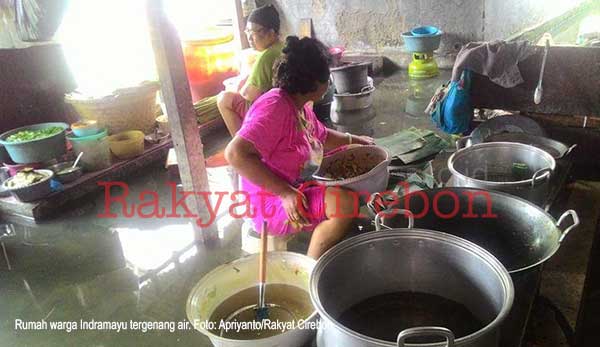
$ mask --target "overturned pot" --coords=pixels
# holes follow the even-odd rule
[[[360,93],[362,89],[368,85],[368,68],[371,63],[365,62],[358,63],[356,62],[344,64],[338,67],[332,68],[330,70],[337,93],[341,94],[348,93]]]
[[[310,288],[311,298],[322,319],[322,324],[317,335],[317,347],[385,347],[407,346],[420,347],[448,347],[452,346],[491,347],[498,345],[499,327],[509,313],[513,300],[513,284],[507,271],[498,260],[482,248],[470,242],[452,235],[423,229],[395,229],[380,232],[368,233],[340,242],[319,259],[311,277]],[[425,297],[440,298],[454,303],[462,309],[467,309],[478,322],[466,336],[447,328],[465,323],[459,319],[453,319],[454,310],[439,314],[425,313],[422,320],[417,311],[404,311],[400,315],[388,314],[376,310],[386,310],[392,302],[388,300],[379,305],[370,305],[370,311],[357,315],[357,321],[347,321],[348,312],[361,303],[389,293],[417,293]],[[424,323],[410,326],[397,326],[389,323],[400,316],[408,317]],[[431,326],[429,317],[442,323]],[[369,327],[380,330],[371,331]]]

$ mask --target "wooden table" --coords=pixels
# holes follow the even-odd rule
[[[172,145],[170,139],[159,144],[155,144],[147,147],[143,154],[135,158],[128,160],[124,160],[114,163],[111,167],[101,170],[84,174],[77,180],[63,185],[63,190],[54,192],[45,198],[29,203],[19,201],[12,197],[0,198],[0,216],[16,216],[37,221],[51,218],[61,212],[64,206],[68,203],[83,197],[88,194],[99,190],[103,188],[97,184],[100,181],[116,181],[125,179],[148,165],[165,158],[168,150]]]

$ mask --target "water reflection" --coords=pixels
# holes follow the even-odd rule
[[[420,80],[408,79],[408,93],[405,108],[406,114],[417,117],[429,117],[429,115],[424,112],[428,105],[434,92],[440,85],[440,81],[437,79],[430,79]]]
[[[376,112],[374,106],[369,107],[364,109],[352,111],[338,111],[332,110],[330,116],[333,128],[338,131],[351,133],[355,135],[366,136],[373,136],[374,134]]]

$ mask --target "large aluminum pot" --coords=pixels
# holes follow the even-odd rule
[[[555,169],[556,165],[554,158],[548,153],[536,147],[519,143],[499,142],[483,143],[460,149],[448,159],[448,167],[453,176],[453,186],[460,187],[483,188],[481,189],[500,191],[521,197],[538,205],[544,204],[547,199],[549,182],[551,176]],[[456,147],[461,147],[463,141],[458,141]],[[521,179],[525,176],[529,178]]]
[[[471,241],[486,249],[499,259],[511,274],[515,287],[515,303],[509,316],[502,328],[502,346],[519,346],[522,338],[531,306],[533,302],[542,264],[556,252],[565,238],[580,222],[575,210],[567,210],[557,221],[542,209],[525,200],[503,193],[470,188],[444,188],[419,191],[385,202],[386,196],[379,194],[374,194],[368,204],[373,213],[394,208],[411,211],[402,213],[385,212],[381,215],[381,224],[389,228],[410,226],[442,231]],[[571,218],[573,223],[566,224]]]
[[[367,108],[371,106],[373,102],[373,95],[375,88],[372,84],[367,86],[363,87],[359,93],[338,94],[334,94],[333,97],[332,110],[338,112],[361,110]]]
[[[188,298],[186,308],[187,317],[196,330],[207,336],[215,347],[302,347],[314,336],[314,331],[310,329],[301,329],[297,328],[271,337],[255,340],[236,340],[224,338],[207,330],[205,322],[209,320],[215,309],[224,301],[233,295],[245,289],[256,286],[258,273],[258,254],[244,257],[216,268],[202,278],[191,291]],[[290,252],[268,252],[267,284],[285,284],[295,286],[308,291],[310,275],[317,261],[304,255]],[[305,321],[304,327],[309,327],[317,322],[317,313],[313,312]]]
[[[485,138],[483,142],[510,142],[521,143],[531,145],[541,149],[547,152],[557,160],[565,157],[570,154],[577,145],[575,144],[568,146],[565,144],[556,140],[546,137],[520,132],[505,132],[503,133],[493,134]],[[474,144],[476,140],[471,136],[467,136],[463,141],[467,141],[467,144]]]
[[[395,229],[390,231],[363,234],[339,243],[320,258],[311,276],[310,291],[313,302],[323,321],[317,335],[317,347],[383,347],[405,346],[434,347],[464,346],[477,347],[493,347],[498,345],[498,328],[509,312],[513,301],[513,284],[507,271],[498,260],[482,248],[468,241],[449,234],[420,229]],[[487,325],[470,335],[453,337],[453,333],[443,327],[417,327],[398,332],[398,338],[395,342],[379,340],[356,332],[337,322],[340,315],[352,306],[368,298],[393,292],[415,292],[437,295],[462,304]],[[405,344],[406,337],[438,335],[445,338],[446,342],[411,344]]]

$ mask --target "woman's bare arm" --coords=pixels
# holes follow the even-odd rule
[[[300,208],[300,204],[302,204],[305,212],[308,208],[308,204],[304,195],[298,190],[276,175],[267,167],[263,164],[259,153],[252,143],[236,135],[233,140],[227,146],[225,152],[226,159],[236,170],[241,175],[255,184],[280,197],[289,220],[299,225],[303,225],[308,223]]]
[[[274,194],[279,195],[289,189],[289,184],[276,175],[264,165],[258,152],[252,143],[236,135],[226,148],[225,152],[225,156],[228,162],[235,168],[238,173],[255,184],[263,187]]]
[[[327,136],[326,140],[324,144],[324,148],[325,152],[327,152],[341,146],[350,144],[350,136],[351,138],[351,144],[357,144],[368,145],[373,144],[373,139],[369,137],[363,136],[351,135],[327,128]]]

